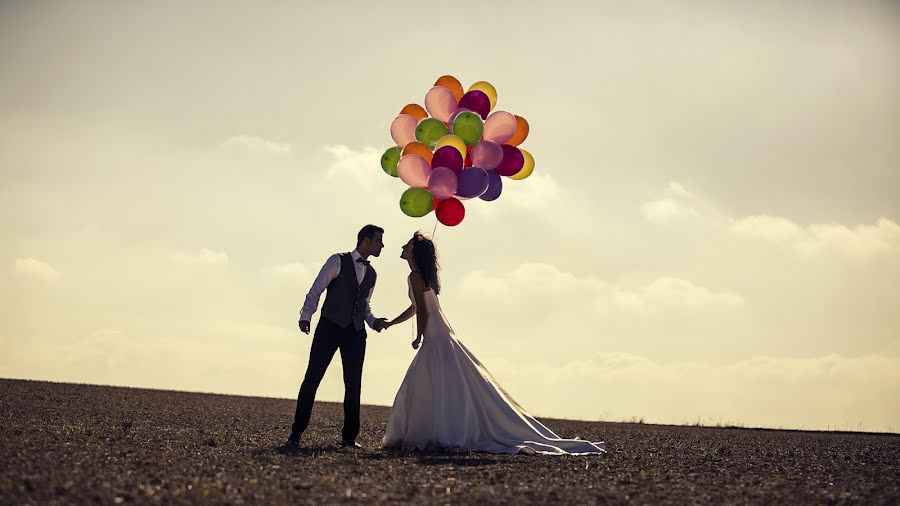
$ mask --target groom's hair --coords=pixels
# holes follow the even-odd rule
[[[366,238],[370,239],[374,238],[375,235],[379,233],[383,234],[385,230],[380,227],[373,225],[369,224],[362,227],[358,233],[357,238],[357,246],[359,246]]]

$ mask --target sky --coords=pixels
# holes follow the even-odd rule
[[[407,308],[407,265],[398,254],[414,231],[434,232],[442,267],[442,306],[458,337],[529,412],[540,417],[900,432],[900,250],[900,5],[894,2],[770,1],[622,2],[457,2],[440,10],[415,2],[68,2],[3,0],[0,14],[0,377],[90,383],[294,398],[305,370],[311,337],[297,331],[297,315],[314,277],[329,254],[353,249],[358,228],[370,222],[386,229],[372,306],[376,315],[392,318]],[[533,176],[508,183],[498,201],[466,201],[466,220],[452,228],[402,215],[398,203],[406,184],[383,173],[378,159],[391,144],[390,123],[406,103],[420,103],[436,79],[448,73],[467,85],[486,79],[498,89],[497,108],[526,117],[532,130],[523,145],[537,160]],[[362,402],[389,406],[413,356],[411,322],[368,336]],[[320,400],[341,401],[343,389],[337,356],[319,390]]]

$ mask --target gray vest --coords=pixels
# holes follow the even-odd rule
[[[365,310],[366,300],[371,290],[375,284],[377,275],[372,267],[368,265],[361,284],[357,280],[354,259],[350,253],[340,253],[341,267],[340,274],[327,285],[325,301],[320,315],[343,328],[353,324],[357,330],[363,330],[365,322]]]

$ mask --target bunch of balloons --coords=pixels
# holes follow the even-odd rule
[[[423,217],[435,210],[438,221],[447,226],[457,226],[465,217],[464,200],[477,198],[484,201],[494,201],[500,197],[503,187],[503,178],[522,181],[534,171],[534,160],[531,154],[519,147],[529,134],[529,124],[523,117],[494,109],[497,103],[497,92],[493,85],[485,81],[475,82],[466,91],[454,76],[446,75],[439,78],[425,96],[424,108],[417,104],[407,104],[391,124],[390,133],[396,145],[388,149],[381,158],[381,166],[387,174],[400,179],[410,187],[401,196],[400,209],[410,217]]]

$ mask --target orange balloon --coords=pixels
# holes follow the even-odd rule
[[[508,140],[504,143],[513,146],[517,146],[523,142],[527,137],[529,133],[530,128],[528,122],[522,116],[515,115],[516,123],[517,123],[516,130],[512,137]]]
[[[416,119],[421,121],[429,116],[425,109],[421,106],[414,103],[405,105],[399,114],[409,114],[415,117]]]
[[[447,88],[451,91],[458,102],[464,95],[464,91],[462,86],[460,82],[454,77],[450,75],[445,75],[438,78],[434,85],[437,86],[443,86]]]
[[[413,141],[408,143],[403,149],[401,156],[408,154],[418,154],[427,161],[430,165],[433,157],[433,153],[431,151],[426,145],[422,143],[417,141]]]

